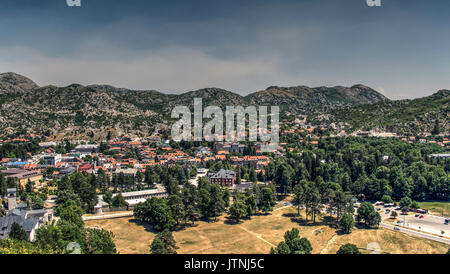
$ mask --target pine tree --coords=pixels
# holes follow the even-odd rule
[[[22,228],[20,225],[15,222],[14,222],[11,227],[11,231],[10,231],[8,236],[12,239],[23,240],[27,240],[28,237],[26,232]]]
[[[440,124],[438,119],[436,119],[434,128],[433,129],[431,133],[434,135],[439,135],[440,133]]]

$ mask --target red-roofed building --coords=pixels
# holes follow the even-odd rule
[[[93,165],[87,163],[82,165],[78,168],[79,173],[80,172],[87,172],[91,170],[92,170],[93,166]]]

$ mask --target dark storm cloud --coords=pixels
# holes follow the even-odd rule
[[[76,81],[85,84],[100,82],[133,88],[152,88],[164,91],[181,91],[211,86],[226,88],[241,93],[248,93],[273,85],[348,85],[363,83],[381,91],[391,98],[419,97],[430,94],[441,88],[450,88],[449,71],[449,1],[383,0],[381,8],[369,8],[363,0],[336,1],[332,0],[272,0],[198,0],[140,1],[82,0],[82,7],[67,7],[65,0],[0,0],[0,71],[14,71],[27,75],[41,84],[54,84],[65,85]]]

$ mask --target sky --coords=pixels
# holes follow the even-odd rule
[[[168,93],[178,93],[209,87],[218,87],[244,95],[273,86],[329,86],[363,84],[371,87],[392,99],[416,98],[430,95],[441,89],[450,89],[450,0],[381,0],[381,7],[369,7],[365,0],[132,0],[81,0],[81,7],[69,7],[64,0],[0,0],[0,72],[15,72],[28,77],[40,85],[105,84],[133,89],[150,89]]]

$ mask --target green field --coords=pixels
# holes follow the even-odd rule
[[[429,213],[440,216],[449,217],[450,217],[450,202],[420,202],[419,204],[420,208],[428,209],[429,211]]]

